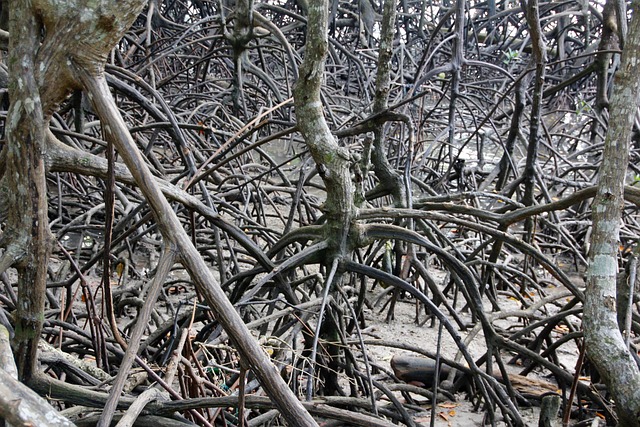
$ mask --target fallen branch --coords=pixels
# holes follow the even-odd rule
[[[62,427],[71,427],[75,425],[67,419],[59,414],[47,401],[25,385],[21,383],[5,370],[0,367],[0,418],[14,426]]]

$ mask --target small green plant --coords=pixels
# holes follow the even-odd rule
[[[579,94],[576,101],[576,114],[579,116],[583,114],[586,114],[591,112],[591,107],[590,103],[586,100],[584,98],[581,93]]]
[[[507,65],[513,62],[518,62],[521,60],[520,53],[519,51],[508,49],[508,51],[502,53],[504,57],[502,62]]]

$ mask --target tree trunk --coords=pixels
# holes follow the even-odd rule
[[[546,55],[546,48],[540,23],[538,0],[532,0],[526,1],[522,0],[522,5],[531,34],[533,54],[533,62],[535,65],[535,75],[527,152],[525,168],[523,176],[524,180],[524,193],[522,202],[526,206],[533,206],[535,199],[535,190],[537,175],[537,162],[541,124],[543,87],[545,77]],[[527,218],[525,222],[525,241],[530,244],[533,240],[534,222],[533,218]]]
[[[5,236],[12,236],[5,256],[11,256],[18,273],[18,299],[14,345],[20,380],[28,381],[36,371],[37,344],[41,333],[44,317],[48,257],[50,252],[50,236],[48,216],[44,159],[44,130],[46,126],[36,73],[40,31],[37,19],[30,10],[31,2],[13,2],[10,12],[10,31],[17,36],[10,39],[9,56],[9,95],[12,102],[8,114],[6,134],[7,138],[7,162],[6,177],[8,185],[8,228]]]
[[[626,345],[618,328],[616,308],[616,279],[618,268],[619,237],[621,213],[624,201],[623,192],[628,163],[628,157],[632,126],[638,107],[640,64],[640,21],[638,4],[634,3],[634,11],[625,48],[622,55],[620,69],[615,77],[615,85],[610,108],[610,121],[605,143],[596,196],[593,203],[593,228],[587,276],[587,286],[583,325],[587,353],[600,373],[616,403],[616,411],[619,417],[619,425],[625,427],[640,427],[640,370]]]
[[[383,6],[380,41],[376,79],[376,88],[372,114],[380,114],[388,109],[388,99],[391,88],[391,73],[396,12],[396,2],[391,0],[385,0]],[[379,182],[371,192],[375,194],[378,190],[383,190],[381,194],[376,194],[376,196],[390,193],[396,206],[401,207],[406,207],[406,190],[402,177],[389,162],[387,157],[388,151],[388,141],[386,137],[386,123],[381,123],[376,125],[374,132],[373,148],[371,152],[371,161],[373,165],[373,169]],[[364,175],[366,179],[366,171],[370,165],[363,167],[365,171]]]
[[[349,166],[350,156],[346,149],[338,145],[328,126],[324,117],[320,93],[324,72],[324,66],[328,45],[328,1],[320,0],[309,5],[309,16],[307,22],[307,38],[303,63],[300,68],[299,77],[294,89],[295,108],[298,127],[315,162],[320,176],[326,185],[327,199],[325,205],[327,224],[326,234],[333,252],[331,258],[346,256],[346,247],[350,225],[355,212],[354,198]]]
[[[311,350],[312,365],[309,378],[313,378],[316,353],[320,334],[330,343],[337,344],[335,339],[338,335],[335,323],[330,322],[322,326],[324,310],[328,301],[328,296],[332,286],[338,286],[343,275],[338,265],[348,257],[353,242],[349,240],[356,210],[354,196],[354,188],[351,178],[349,152],[344,147],[340,147],[328,126],[323,113],[321,94],[324,72],[324,67],[328,46],[328,0],[318,0],[309,4],[304,58],[294,90],[294,102],[298,127],[312,156],[319,174],[325,185],[326,191],[324,236],[328,244],[325,266],[331,266],[325,285],[323,301]],[[338,387],[336,369],[323,369],[320,376],[324,378],[325,388],[328,394],[334,394]],[[326,364],[331,368],[342,349],[332,344],[326,344],[329,360]],[[306,398],[311,399],[313,389],[310,380]],[[336,313],[328,313],[326,318],[333,316],[340,316]],[[329,311],[334,309],[329,305]]]
[[[9,240],[1,264],[12,264],[18,271],[18,306],[16,320],[15,351],[21,381],[28,381],[36,371],[37,342],[40,337],[44,317],[47,271],[51,242],[49,226],[45,169],[46,145],[44,136],[51,116],[70,92],[77,87],[71,76],[70,64],[75,63],[90,67],[95,63],[106,60],[108,53],[139,13],[141,6],[133,7],[138,0],[131,0],[119,5],[103,3],[97,16],[80,1],[61,3],[43,0],[9,2],[3,6],[8,8],[10,18],[9,69],[9,94],[11,102],[7,122],[6,184],[8,189],[7,202],[8,208],[7,231],[3,237]]]

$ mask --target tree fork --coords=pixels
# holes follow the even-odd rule
[[[319,334],[330,341],[335,332],[336,324],[322,328],[323,313],[332,287],[340,283],[343,275],[341,265],[348,257],[354,237],[351,236],[355,219],[356,210],[354,196],[354,190],[350,168],[351,159],[349,153],[345,148],[338,145],[326,122],[323,112],[321,97],[321,88],[323,83],[324,67],[328,46],[328,0],[318,0],[309,3],[304,60],[300,67],[299,78],[293,90],[296,116],[298,127],[311,154],[326,188],[327,198],[325,204],[326,221],[324,235],[329,245],[327,250],[326,265],[331,267],[325,286],[323,300],[312,348],[312,364],[310,377],[312,379]],[[331,392],[335,391],[331,384],[337,385],[336,372],[331,370],[325,373],[331,378],[324,378]],[[306,398],[310,399],[313,392],[310,379]],[[334,358],[335,353],[329,357]]]
[[[350,156],[346,149],[338,145],[324,118],[320,93],[328,44],[328,1],[318,0],[309,5],[309,15],[307,27],[307,39],[304,59],[300,69],[300,76],[294,88],[294,101],[298,127],[303,136],[326,188],[327,198],[325,205],[327,224],[326,235],[330,242],[330,257],[345,257],[347,248],[348,235],[355,212],[353,185],[350,174]]]
[[[391,61],[393,53],[393,45],[394,27],[396,16],[396,3],[391,0],[384,0],[377,72],[373,114],[381,114],[388,109],[388,99],[391,88]],[[370,192],[373,194],[382,189],[381,195],[390,192],[397,207],[407,207],[407,187],[406,189],[401,175],[392,167],[387,158],[388,144],[385,137],[386,122],[382,122],[375,125],[373,145],[371,153],[371,159],[374,171],[380,183]],[[368,165],[363,165],[365,179]],[[362,160],[368,162],[368,158]]]

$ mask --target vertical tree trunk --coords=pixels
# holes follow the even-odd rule
[[[71,91],[77,87],[71,78],[68,65],[75,61],[91,68],[107,57],[108,53],[139,13],[140,8],[128,7],[140,0],[130,0],[116,4],[104,1],[98,6],[87,1],[54,2],[47,0],[27,0],[3,3],[9,12],[9,97],[11,101],[7,121],[7,139],[6,176],[8,191],[7,201],[8,207],[7,234],[11,239],[6,251],[18,273],[18,296],[15,343],[15,352],[21,381],[28,381],[36,371],[37,342],[40,338],[44,314],[47,272],[51,243],[48,216],[47,191],[44,160],[46,156],[45,135],[52,114]],[[86,19],[95,11],[103,12],[98,19]]]
[[[546,46],[543,37],[539,16],[538,0],[522,1],[522,7],[525,13],[528,25],[530,30],[533,50],[533,61],[535,65],[535,75],[529,136],[527,154],[524,176],[524,190],[523,203],[527,206],[533,205],[536,179],[536,170],[539,142],[539,137],[541,122],[542,102],[543,88],[545,76],[546,56]],[[533,227],[533,219],[528,219],[525,224],[527,242],[531,242]]]
[[[243,97],[243,62],[246,58],[246,49],[253,36],[253,0],[237,0],[235,8],[234,30],[232,34],[226,35],[229,39],[233,47],[234,73],[233,89],[232,96],[236,113],[240,114],[241,112],[246,115],[246,110]]]
[[[320,93],[324,71],[324,66],[328,45],[328,0],[315,0],[309,3],[309,16],[307,22],[307,40],[305,46],[304,59],[300,68],[299,77],[294,89],[294,101],[298,127],[302,134],[326,187],[327,195],[325,206],[327,222],[326,235],[331,246],[331,258],[346,256],[349,229],[355,212],[353,185],[350,174],[349,153],[346,149],[338,145],[328,126],[324,117]]]
[[[616,11],[616,0],[607,0],[603,8],[602,29],[602,34],[599,45],[598,53],[594,62],[596,77],[596,100],[593,106],[594,112],[597,118],[593,120],[591,131],[591,142],[595,144],[601,142],[599,137],[602,123],[606,123],[607,119],[605,112],[609,105],[609,76],[612,60],[614,54],[610,51],[620,49]]]
[[[600,169],[597,194],[593,203],[593,223],[583,324],[587,353],[602,376],[616,403],[616,411],[619,417],[619,427],[640,427],[640,371],[628,349],[618,328],[616,309],[616,279],[618,268],[619,235],[621,213],[624,201],[623,191],[628,162],[628,155],[632,126],[638,107],[640,84],[640,22],[638,3],[633,2],[634,10],[627,41],[621,59],[621,67],[615,77],[615,84],[610,109],[610,120]]]
[[[9,55],[9,94],[11,102],[7,120],[7,164],[6,177],[9,189],[8,200],[8,235],[12,236],[12,242],[7,250],[14,258],[14,264],[18,273],[18,300],[15,337],[15,353],[20,379],[27,382],[36,370],[37,343],[40,337],[43,321],[48,259],[50,251],[50,237],[47,207],[44,155],[44,134],[45,124],[36,73],[36,54],[38,50],[40,37],[40,27],[35,16],[31,12],[31,1],[15,1],[10,6],[10,32],[15,36],[10,38]]]
[[[349,151],[338,145],[325,120],[321,100],[321,90],[328,44],[328,0],[314,0],[309,3],[304,59],[299,71],[299,78],[294,88],[294,102],[298,127],[312,156],[326,189],[325,215],[326,219],[324,234],[329,246],[325,260],[327,266],[331,265],[331,271],[328,275],[321,314],[331,287],[341,281],[342,273],[338,265],[350,255],[350,233],[355,214],[354,186],[351,180]],[[329,359],[326,366],[333,367],[338,355],[342,350],[335,345],[338,335],[335,322],[326,322],[323,328],[317,327],[312,352],[312,364],[314,364],[319,332],[327,341],[326,347]],[[324,369],[321,373],[325,384],[325,391],[329,394],[336,393],[338,386],[336,369]],[[329,319],[340,314],[329,312],[325,318]],[[321,327],[322,313],[317,321]],[[311,387],[306,396],[311,398]]]
[[[373,110],[373,114],[383,113],[388,107],[388,99],[391,88],[391,61],[393,53],[393,44],[396,14],[396,2],[392,0],[385,0],[383,5],[378,62],[376,77],[376,87]],[[390,192],[397,207],[406,207],[406,190],[402,177],[387,160],[388,146],[385,130],[387,126],[384,122],[375,126],[374,133],[373,148],[371,152],[371,160],[375,174],[379,182],[377,186],[386,193]],[[369,165],[365,165],[365,177]]]

